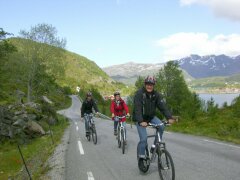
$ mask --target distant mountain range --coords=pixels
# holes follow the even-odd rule
[[[217,55],[219,56],[213,55],[205,56],[193,55],[189,56],[175,61],[179,62],[180,67],[183,71],[186,80],[191,81],[192,79],[196,79],[209,77],[220,76],[230,76],[235,74],[240,73],[240,56],[231,57],[224,55]],[[115,80],[128,84],[133,84],[138,76],[143,76],[155,74],[164,66],[164,63],[154,64],[144,64],[129,62],[129,63],[111,66],[102,69]]]
[[[131,62],[123,64],[121,64],[108,67],[102,69],[110,76],[110,77],[117,81],[122,82],[126,84],[134,84],[138,76],[143,76],[156,74],[164,65],[163,63],[155,64],[143,64]]]
[[[197,78],[201,78],[217,76],[230,76],[235,74],[240,73],[240,56],[232,57],[227,56],[225,55],[221,55],[217,56],[213,55],[205,56],[191,55],[191,56],[183,58],[179,60],[177,60],[179,63],[180,67],[190,74],[192,77]]]

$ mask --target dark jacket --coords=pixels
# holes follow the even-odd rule
[[[156,114],[156,108],[158,108],[163,115],[168,119],[170,119],[173,117],[167,108],[162,96],[162,95],[155,91],[151,92],[153,93],[148,93],[145,89],[144,87],[143,87],[136,92],[134,99],[133,116],[133,120],[137,122],[141,122],[145,121],[148,122],[152,120]]]
[[[96,103],[92,98],[89,102],[86,98],[82,104],[81,111],[81,117],[84,117],[85,112],[87,114],[93,113],[92,109],[94,108],[95,111],[98,112],[100,111],[98,109]]]

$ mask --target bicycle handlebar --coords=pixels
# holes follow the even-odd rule
[[[117,118],[121,119],[125,118],[129,118],[131,116],[127,116],[126,115],[122,116],[114,116]]]
[[[148,123],[147,127],[148,125],[148,127],[159,128],[161,126],[170,126],[171,124],[169,122],[165,121],[161,122],[163,123],[158,124]]]

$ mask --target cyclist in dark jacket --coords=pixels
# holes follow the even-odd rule
[[[99,111],[95,101],[94,101],[92,97],[92,93],[90,92],[88,92],[87,95],[86,99],[83,101],[81,109],[81,118],[84,118],[85,120],[85,124],[86,136],[90,135],[89,134],[88,119],[85,115],[85,114],[89,114],[93,113],[93,108],[97,114]]]
[[[159,109],[163,114],[165,116],[169,123],[173,123],[174,121],[171,114],[168,110],[164,101],[161,94],[160,94],[154,90],[154,86],[156,82],[155,78],[149,76],[144,80],[145,86],[137,91],[134,98],[133,120],[136,121],[137,128],[139,135],[140,141],[138,144],[138,150],[139,154],[138,155],[140,159],[145,157],[145,148],[147,144],[147,133],[146,128],[149,122],[153,123],[154,124],[160,124],[161,120],[156,117],[156,109]],[[160,133],[161,138],[164,130],[164,126],[163,126],[159,129]]]

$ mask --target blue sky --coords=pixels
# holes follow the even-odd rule
[[[159,63],[164,62],[170,59],[180,58],[192,54],[206,55],[209,54],[226,54],[232,56],[240,55],[240,16],[239,12],[240,4],[235,0],[219,0],[217,4],[215,0],[107,0],[38,0],[27,0],[23,1],[15,0],[0,0],[1,8],[1,21],[0,26],[6,31],[12,33],[17,36],[20,29],[29,30],[31,26],[41,23],[46,23],[51,24],[58,29],[58,36],[67,38],[67,49],[71,51],[82,55],[94,61],[101,67],[133,61],[140,63]]]

